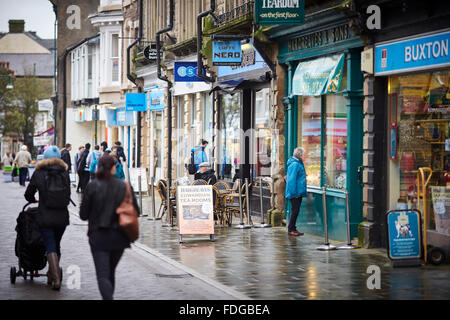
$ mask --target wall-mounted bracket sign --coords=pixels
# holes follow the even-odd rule
[[[147,94],[145,93],[127,93],[126,96],[126,111],[147,111]]]
[[[181,61],[179,62],[175,62],[174,65],[174,78],[175,82],[204,82],[204,80],[200,78],[197,77],[197,62],[187,62]],[[205,75],[205,71],[204,69],[204,73]]]
[[[144,49],[144,56],[149,60],[154,62],[157,60],[157,56],[156,43],[152,43]],[[163,54],[162,50],[160,53],[160,57],[162,58]]]
[[[213,43],[213,53],[212,60],[214,66],[237,66],[241,65],[242,59],[241,42],[238,40],[227,41],[219,40],[214,40]]]
[[[256,24],[263,25],[276,25],[278,24],[283,25],[304,24],[304,14],[305,0],[255,0],[255,20]]]
[[[160,110],[164,109],[165,105],[164,100],[164,90],[158,89],[157,89],[149,92],[149,99],[150,101],[149,106],[149,110],[153,110],[152,111],[156,110]]]

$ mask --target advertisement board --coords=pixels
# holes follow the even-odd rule
[[[164,90],[156,89],[149,92],[149,110],[161,110],[165,108],[164,99]]]
[[[281,25],[304,24],[304,14],[305,0],[255,0],[255,20],[256,24],[263,25]]]
[[[197,77],[197,62],[192,62],[176,61],[174,64],[174,78],[175,82],[203,82],[203,80],[202,79]]]
[[[195,234],[214,235],[214,228],[213,193],[211,185],[196,185],[194,186],[178,186],[176,195],[177,201],[177,212],[179,224],[179,235],[188,234]]]
[[[126,111],[147,111],[147,97],[146,93],[126,93]]]
[[[388,236],[388,255],[391,260],[412,259],[420,258],[422,254],[421,229],[421,216],[419,210],[393,210],[388,212],[387,216]]]

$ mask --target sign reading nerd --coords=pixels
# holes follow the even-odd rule
[[[211,185],[201,185],[197,186],[177,186],[177,211],[179,222],[179,235],[188,234],[207,234],[212,235],[214,234],[213,203],[213,193]]]
[[[304,0],[255,0],[255,18],[256,24],[264,25],[287,24],[300,24],[304,23]]]

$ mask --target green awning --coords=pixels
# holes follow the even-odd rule
[[[341,83],[344,65],[345,54],[324,57],[309,61],[301,62],[297,67],[293,77],[292,90],[292,95],[315,96],[332,93],[336,93]]]

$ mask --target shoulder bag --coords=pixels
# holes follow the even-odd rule
[[[134,207],[132,198],[130,185],[125,181],[126,187],[126,191],[124,199],[120,205],[116,210],[119,217],[119,224],[121,228],[125,233],[130,241],[133,242],[137,240],[139,236],[139,231],[138,214],[135,207]]]

